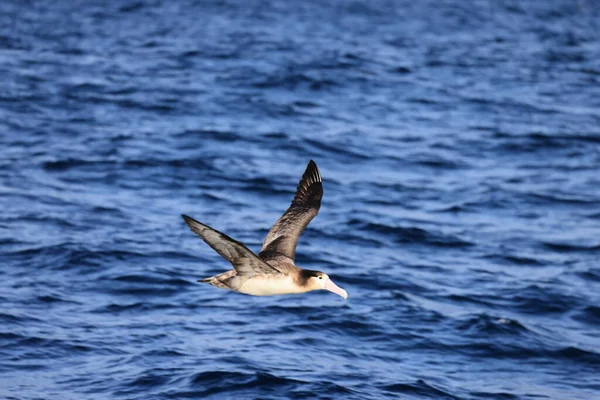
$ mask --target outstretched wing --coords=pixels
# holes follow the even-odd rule
[[[290,206],[270,230],[265,239],[259,256],[266,260],[277,257],[282,255],[289,258],[293,262],[298,239],[309,222],[318,214],[323,194],[321,175],[315,162],[311,159],[299,183],[293,200]]]
[[[215,230],[186,215],[181,215],[192,231],[197,234],[210,246],[218,253],[232,264],[238,275],[243,275],[247,276],[251,275],[276,274],[281,274],[279,270],[271,266],[257,256],[243,244],[218,231]]]

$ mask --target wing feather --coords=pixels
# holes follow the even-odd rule
[[[240,276],[246,276],[270,274],[281,274],[279,270],[263,261],[243,244],[220,232],[186,215],[181,215],[192,231],[198,235],[211,247],[218,253],[230,262]]]
[[[322,182],[322,177],[315,162],[311,159],[299,183],[293,200],[290,206],[270,230],[265,239],[259,256],[265,260],[279,258],[283,255],[293,261],[295,257],[295,251],[299,237],[310,222],[318,213],[323,195]]]

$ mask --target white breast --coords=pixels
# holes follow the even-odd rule
[[[272,277],[261,275],[248,279],[238,290],[239,292],[257,296],[265,296],[286,294],[301,293],[305,292],[307,290],[297,285],[292,278],[288,276],[278,277]]]

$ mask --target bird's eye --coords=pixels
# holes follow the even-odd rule
[[[322,279],[322,276],[319,276],[319,279]]]

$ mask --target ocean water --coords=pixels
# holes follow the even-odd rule
[[[0,2],[0,397],[4,399],[573,399],[600,399],[600,3],[592,0],[536,1],[172,1],[9,1]],[[316,160],[323,176],[324,196],[321,210],[300,239],[296,260],[299,266],[325,271],[350,294],[348,301],[325,291],[277,297],[250,297],[195,282],[231,267],[186,227],[179,214],[186,213],[258,250],[269,228],[287,207],[308,160]]]

